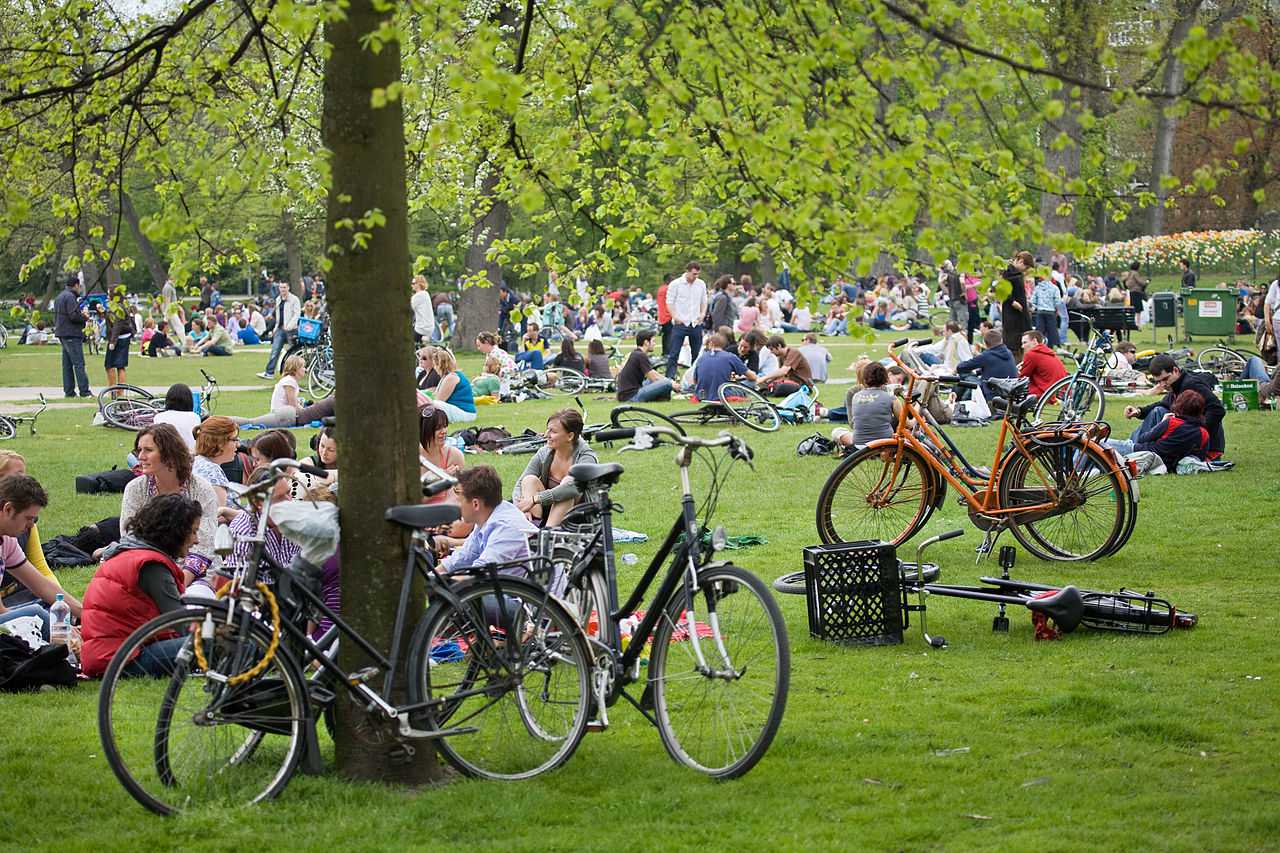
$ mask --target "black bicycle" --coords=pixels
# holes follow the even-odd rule
[[[264,496],[252,556],[233,571],[221,601],[194,603],[151,620],[126,639],[106,670],[100,693],[99,730],[109,765],[130,794],[148,809],[164,815],[196,805],[257,803],[283,790],[303,758],[317,762],[315,722],[344,698],[357,709],[357,735],[368,745],[411,756],[418,741],[430,740],[462,773],[492,779],[524,779],[558,766],[570,756],[586,730],[590,704],[591,651],[573,617],[538,582],[504,572],[527,570],[527,565],[500,564],[468,567],[448,574],[437,574],[427,531],[458,519],[457,507],[412,505],[389,508],[386,520],[412,531],[389,653],[377,648],[322,602],[319,568],[300,559],[284,568],[263,547],[272,485],[292,469],[319,476],[324,473],[291,459],[272,462],[273,477],[240,492]],[[182,641],[171,673],[160,679],[124,679],[122,670],[146,645],[175,638]],[[416,574],[425,580],[431,606],[412,634],[406,660],[400,650]],[[337,637],[354,644],[373,665],[348,673],[327,654]],[[307,632],[307,624],[324,617],[332,621],[333,629],[317,642]],[[427,492],[438,492],[457,482],[439,471]],[[395,701],[397,677],[407,678],[408,702]]]
[[[716,400],[704,402],[698,409],[663,413],[646,407],[624,404],[615,408],[611,416],[612,423],[620,428],[666,425],[684,435],[683,426],[731,425],[742,424],[761,432],[775,432],[786,418],[783,413],[791,411],[776,406],[753,389],[739,382],[727,382],[720,386]]]
[[[612,517],[620,508],[609,495],[624,471],[619,463],[574,465],[568,472],[582,491],[585,500],[569,512],[560,527],[544,530],[538,537],[538,554],[552,562],[552,588],[561,593],[584,631],[592,649],[595,728],[608,727],[608,709],[624,697],[656,727],[667,750],[675,761],[716,778],[733,778],[748,772],[768,750],[784,713],[790,679],[790,654],[785,625],[778,607],[765,584],[752,573],[718,558],[726,534],[718,527],[705,545],[702,540],[733,462],[752,460],[749,446],[728,432],[710,440],[686,436],[666,426],[604,430],[601,440],[632,440],[624,450],[649,449],[664,441],[680,446],[677,459],[682,487],[681,508],[657,553],[625,602],[619,600]],[[696,453],[710,467],[712,484],[699,509],[691,492],[689,470]],[[667,569],[646,609],[638,609],[665,565]],[[644,686],[639,698],[625,689],[636,682]],[[647,655],[647,674],[640,673]]]
[[[0,440],[8,440],[16,437],[20,426],[24,423],[28,425],[30,437],[37,435],[37,420],[49,406],[45,397],[42,393],[38,395],[39,409],[29,414],[0,415]]]

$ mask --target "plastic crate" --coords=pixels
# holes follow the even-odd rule
[[[803,553],[810,636],[839,643],[862,645],[902,644],[904,624],[901,585],[895,547],[884,542],[860,541],[831,545],[805,547]]]
[[[306,344],[314,344],[318,342],[321,334],[322,326],[322,321],[318,319],[305,317],[301,317],[298,322],[297,337],[300,342]]]

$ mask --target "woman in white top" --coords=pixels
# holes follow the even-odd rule
[[[167,424],[172,425],[186,445],[189,452],[194,450],[195,446],[194,429],[199,426],[201,419],[199,413],[194,411],[194,401],[191,389],[185,384],[175,383],[166,391],[164,409],[156,414],[153,420],[153,424]]]
[[[292,427],[296,425],[298,411],[303,407],[299,397],[299,381],[305,373],[306,365],[302,357],[296,354],[286,358],[282,367],[282,374],[273,391],[271,402],[271,411],[266,414],[249,418],[236,417],[231,419],[238,425],[251,424],[274,427]]]
[[[413,292],[410,303],[413,315],[413,327],[415,338],[415,343],[430,343],[435,337],[435,322],[434,311],[425,276],[419,274],[414,277],[411,285]]]

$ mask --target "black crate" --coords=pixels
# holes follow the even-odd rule
[[[899,644],[903,642],[903,618],[901,586],[895,546],[883,542],[861,541],[836,545],[812,546],[803,549],[809,626],[811,636],[840,643],[867,645]]]

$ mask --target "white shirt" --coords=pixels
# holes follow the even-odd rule
[[[249,325],[260,337],[265,331],[266,325],[265,320],[261,312],[255,310],[251,314],[249,321]]]
[[[272,411],[291,405],[287,400],[285,388],[289,387],[293,387],[296,396],[299,391],[299,386],[295,377],[287,375],[280,378],[273,390],[270,407]]]
[[[698,277],[691,283],[682,275],[670,282],[666,294],[667,307],[671,313],[673,324],[689,326],[701,325],[706,313],[708,301],[706,283]]]
[[[176,411],[167,410],[156,413],[153,423],[158,424],[169,424],[175,428],[187,445],[189,450],[194,451],[196,442],[193,431],[200,423],[200,417],[197,413],[189,411]]]
[[[431,296],[427,290],[416,291],[412,296],[410,303],[413,314],[413,329],[416,334],[428,340],[432,337],[435,327],[434,311]]]
[[[779,363],[777,358],[768,348],[762,348],[759,352],[759,359],[757,375],[763,377],[768,375],[779,369]]]
[[[1271,283],[1265,298],[1265,305],[1270,307],[1272,310],[1273,317],[1280,317],[1280,278]]]
[[[297,296],[290,292],[284,299],[282,312],[280,308],[280,299],[277,297],[277,323],[282,322],[281,328],[285,331],[295,331],[298,325],[298,321],[301,314],[301,302]]]

